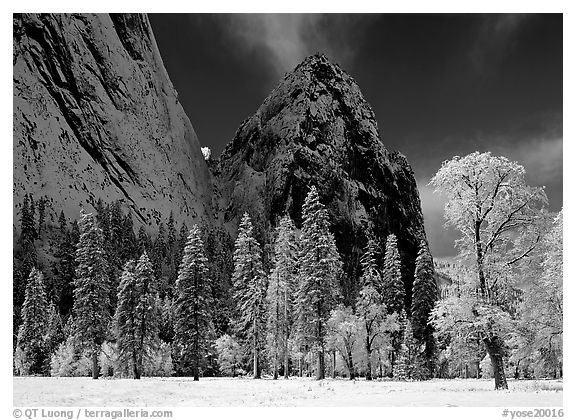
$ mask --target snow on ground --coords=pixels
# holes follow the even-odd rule
[[[137,407],[154,406],[357,406],[451,406],[560,407],[563,401],[563,381],[509,380],[509,391],[493,391],[493,380],[462,379],[413,382],[328,380],[318,381],[307,378],[280,379],[276,381],[269,379],[257,380],[233,378],[203,378],[198,382],[193,382],[191,378],[145,378],[138,381],[129,379],[53,378],[41,377],[13,377],[14,406],[22,407],[45,406],[133,406]]]

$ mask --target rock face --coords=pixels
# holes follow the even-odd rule
[[[176,221],[201,222],[211,219],[211,176],[202,155],[196,135],[178,100],[178,96],[166,73],[147,17],[143,15],[85,15],[71,14],[41,15],[13,15],[13,91],[14,223],[25,193],[32,193],[36,199],[44,195],[57,211],[64,210],[66,216],[77,218],[81,207],[90,210],[99,197],[108,202],[119,199],[132,210],[137,223],[153,226],[173,210]]]
[[[347,276],[342,285],[346,301],[350,304],[358,289],[359,261],[367,241],[367,232],[372,232],[383,250],[387,234],[397,234],[404,269],[403,274],[409,305],[414,268],[419,241],[425,237],[420,201],[413,173],[405,157],[398,153],[389,153],[380,138],[374,113],[363,97],[357,84],[352,78],[322,55],[315,55],[308,58],[287,75],[266,99],[256,113],[243,123],[217,163],[215,173],[219,180],[221,193],[221,221],[233,236],[242,213],[247,210],[256,221],[261,241],[269,241],[269,233],[281,215],[289,213],[299,228],[301,221],[301,208],[310,186],[314,185],[318,188],[322,202],[327,206],[337,243]]]

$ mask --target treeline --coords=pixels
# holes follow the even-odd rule
[[[432,259],[426,243],[422,243],[416,264],[412,309],[406,312],[399,254],[395,235],[388,236],[383,267],[376,263],[378,250],[373,240],[369,240],[362,261],[361,290],[353,307],[343,307],[339,289],[343,266],[330,230],[327,213],[314,186],[304,202],[302,228],[297,230],[288,216],[280,220],[274,234],[269,270],[264,268],[262,248],[256,239],[249,214],[242,218],[233,252],[227,246],[224,234],[193,226],[190,231],[183,224],[177,235],[172,215],[153,241],[142,228],[135,235],[130,214],[124,215],[118,202],[106,207],[100,200],[96,207],[96,216],[84,212],[80,221],[68,227],[62,214],[55,257],[48,282],[36,260],[19,259],[18,271],[21,276],[29,262],[30,272],[26,279],[15,349],[15,372],[21,374],[81,375],[146,376],[171,375],[199,376],[252,374],[255,379],[270,373],[275,379],[280,375],[312,375],[321,380],[326,374],[373,377],[392,376],[398,379],[425,379],[434,375],[436,347],[427,321],[438,295],[433,273]],[[30,201],[26,198],[22,213],[22,232],[19,243],[24,246],[30,222]],[[226,279],[226,264],[231,264],[232,279]]]

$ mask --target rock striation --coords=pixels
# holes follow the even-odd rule
[[[173,209],[175,219],[189,222],[205,222],[211,219],[211,175],[201,153],[197,137],[180,103],[162,62],[148,19],[145,15],[69,14],[15,14],[13,20],[13,172],[14,224],[25,193],[31,193],[37,198],[44,196],[57,212],[62,208],[68,218],[77,218],[81,206],[90,211],[99,197],[108,202],[120,199],[131,210],[137,223],[153,227]]]

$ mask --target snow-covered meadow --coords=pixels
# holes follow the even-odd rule
[[[275,381],[270,379],[257,380],[233,378],[203,378],[198,382],[193,382],[191,378],[145,378],[138,381],[130,379],[107,379],[93,380],[88,378],[13,377],[14,406],[135,406],[139,407],[150,406],[436,406],[454,406],[557,407],[563,405],[563,382],[554,380],[539,381],[535,380],[509,381],[509,391],[493,391],[493,380],[462,379],[415,382],[327,380],[317,381],[306,378],[280,379]]]

